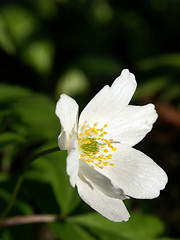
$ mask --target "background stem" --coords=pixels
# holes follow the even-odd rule
[[[58,215],[52,215],[48,214],[46,215],[41,215],[25,216],[17,216],[8,218],[1,221],[0,222],[0,228],[4,228],[5,227],[18,225],[25,224],[33,223],[48,222],[52,222],[58,220],[63,220],[64,218],[64,216]]]

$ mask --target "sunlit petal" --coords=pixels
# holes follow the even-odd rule
[[[157,118],[157,114],[156,112],[153,104],[148,104],[144,106],[135,106],[129,105],[120,113],[114,118],[112,118],[108,123],[107,121],[108,126],[107,131],[108,133],[106,137],[109,138],[115,139],[121,143],[126,144],[130,146],[133,146],[143,139],[147,133],[151,131],[153,123],[155,122]]]
[[[109,121],[117,116],[128,104],[129,103],[136,88],[136,83],[134,75],[131,73],[126,69],[124,70],[123,70],[121,74],[113,83],[111,87],[107,86],[107,85],[89,102],[80,115],[79,124],[81,127],[86,122],[91,125],[96,122],[102,122],[102,124],[105,122]]]
[[[106,176],[118,185],[123,190],[125,194],[131,197],[144,199],[145,198],[151,199],[159,196],[160,190],[164,189],[167,182],[167,176],[163,169],[157,165],[154,161],[143,153],[139,151],[125,145],[120,144],[116,144],[117,149],[114,153],[111,162],[113,162],[114,166],[109,165],[101,169],[97,168],[98,171]]]

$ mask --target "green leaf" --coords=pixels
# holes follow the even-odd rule
[[[21,99],[25,97],[29,97],[32,93],[31,91],[25,88],[23,88],[19,86],[14,85],[0,84],[0,104],[9,103],[13,101],[15,101]]]
[[[92,10],[91,16],[92,14],[94,18],[97,23],[105,24],[111,21],[111,20],[113,16],[113,10],[109,4],[107,3],[109,2],[103,1],[96,1],[92,3],[91,11]]]
[[[173,101],[177,99],[178,101],[180,94],[180,87],[179,85],[174,83],[173,85],[168,86],[167,90],[164,92],[163,93],[161,96],[161,100],[162,100],[169,101],[167,102]]]
[[[18,134],[10,132],[6,132],[4,133],[0,133],[0,146],[2,146],[3,144],[3,146],[10,143],[24,143],[26,142],[24,138]]]
[[[156,217],[152,215],[132,215],[129,221],[128,222],[124,222],[118,223],[112,222],[97,213],[88,213],[90,214],[85,214],[69,218],[70,221],[73,222],[77,223],[90,229],[94,229],[106,232],[117,236],[131,240],[137,239],[139,240],[150,239],[159,235],[160,234],[162,234],[164,230],[164,226],[162,222]]]
[[[105,240],[116,240],[118,239],[123,240],[127,240],[126,236],[125,238],[121,236],[122,237],[117,236],[117,234],[107,232],[107,231],[97,229],[91,228],[90,231],[91,233],[92,231],[93,235],[97,236],[98,239]]]
[[[56,223],[50,223],[49,225],[54,232],[56,233],[57,237],[58,237],[63,240],[94,240],[97,239],[93,237],[88,231],[84,229],[80,226],[78,224],[66,222],[62,223],[54,222]]]
[[[3,171],[0,175],[0,184],[7,181],[9,180],[9,175],[7,173],[3,173]],[[0,185],[0,186],[1,186],[2,185]]]
[[[35,70],[41,74],[48,74],[50,71],[52,67],[54,55],[54,47],[52,43],[48,40],[43,39],[41,40],[35,40],[30,43],[29,44],[29,45],[24,48],[22,52],[22,59],[28,64]]]
[[[46,18],[52,17],[56,15],[57,11],[56,1],[55,3],[55,1],[43,0],[37,0],[39,1],[35,1],[33,2],[38,12],[38,14]]]
[[[39,94],[33,94],[32,96],[27,98],[23,98],[22,101],[15,102],[12,107],[13,111],[18,115],[22,125],[26,126],[26,127],[28,131],[27,135],[29,141],[32,140],[32,141],[37,140],[35,141],[42,140],[42,139],[49,140],[57,138],[60,128],[59,122],[56,116],[55,115],[55,104],[47,97],[43,95]],[[14,126],[14,131],[19,131],[19,126],[18,124],[15,128]]]
[[[87,93],[89,88],[89,82],[86,76],[80,69],[74,68],[72,69],[68,69],[61,77],[57,85],[57,91],[56,89],[57,95],[58,99],[60,94],[64,93],[68,95],[73,96],[84,93]]]
[[[162,76],[163,77],[158,77],[152,78],[145,82],[139,85],[133,97],[133,101],[134,100],[140,99],[144,97],[153,96],[158,93],[162,91],[168,86],[169,82],[169,78]]]
[[[35,15],[29,10],[20,6],[16,5],[5,5],[7,6],[2,9],[2,15],[9,31],[11,33],[12,39],[14,39],[15,40],[17,44],[23,43],[28,37],[30,37],[37,27],[38,26],[38,22],[36,19]]]
[[[173,238],[166,237],[162,238],[157,239],[159,240],[180,240],[180,238]]]
[[[14,240],[13,239],[10,233],[9,229],[3,229],[1,233],[0,234],[0,239],[10,240]]]
[[[2,16],[0,16],[0,45],[3,50],[10,54],[15,53],[16,49],[15,44],[14,44],[12,39],[10,35],[7,30],[7,26]]]
[[[138,62],[138,68],[142,71],[152,70],[156,69],[160,67],[167,67],[167,66],[179,68],[180,66],[180,54],[178,53],[176,54],[172,53],[168,53],[170,54],[165,54],[157,56],[150,58],[144,59]]]
[[[0,115],[0,120],[2,123],[2,128],[6,128],[10,129],[17,134],[16,136],[11,134],[11,136],[8,135],[3,137],[7,139],[9,138],[13,138],[18,137],[18,134],[25,137],[27,137],[29,142],[31,141],[48,140],[54,139],[58,136],[60,129],[60,125],[58,119],[55,114],[55,103],[51,101],[51,99],[46,96],[42,94],[34,93],[26,89],[21,87],[8,85],[4,84],[0,84],[0,104],[3,110]],[[7,123],[9,125],[6,127]]]
[[[63,213],[68,214],[72,212],[77,206],[80,202],[81,200],[78,194],[77,193],[76,189],[72,188],[69,182],[69,178],[66,172],[66,152],[64,151],[59,151],[40,158],[33,162],[31,166],[33,166],[32,167],[27,174],[27,178],[36,179],[36,181],[44,181],[49,182],[49,183],[52,187],[53,192],[61,210]]]

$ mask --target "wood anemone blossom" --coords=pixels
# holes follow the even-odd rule
[[[68,152],[66,167],[67,173],[70,178],[70,182],[73,187],[77,186],[78,193],[85,202],[98,212],[107,218],[115,222],[128,221],[130,216],[123,202],[127,198],[131,197],[139,199],[151,199],[159,196],[160,190],[164,189],[167,182],[167,174],[154,161],[143,153],[133,148],[134,145],[141,141],[152,128],[153,123],[157,120],[157,114],[153,104],[149,104],[142,106],[138,106],[128,105],[136,89],[136,83],[135,76],[126,69],[124,69],[119,77],[116,78],[111,87],[106,85],[86,106],[78,118],[78,106],[75,100],[64,94],[61,95],[56,107],[56,114],[60,120],[61,126],[61,132],[58,138],[58,143],[61,150],[67,150]]]

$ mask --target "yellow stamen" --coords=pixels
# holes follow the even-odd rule
[[[101,169],[109,165],[114,167],[114,164],[109,162],[112,157],[113,156],[112,151],[116,151],[116,149],[113,145],[113,139],[107,139],[102,137],[105,137],[103,136],[108,134],[109,133],[103,130],[107,127],[107,124],[104,124],[104,126],[100,128],[96,128],[98,124],[99,123],[94,123],[94,125],[93,126],[88,128],[88,127],[84,125],[81,129],[83,131],[78,134],[78,139],[77,137],[79,148],[80,156],[81,160],[82,160],[88,163],[92,168],[97,167]]]
[[[104,167],[105,166],[108,166],[108,162],[103,162]]]
[[[88,130],[85,130],[85,134],[88,136],[90,136],[90,134]]]

